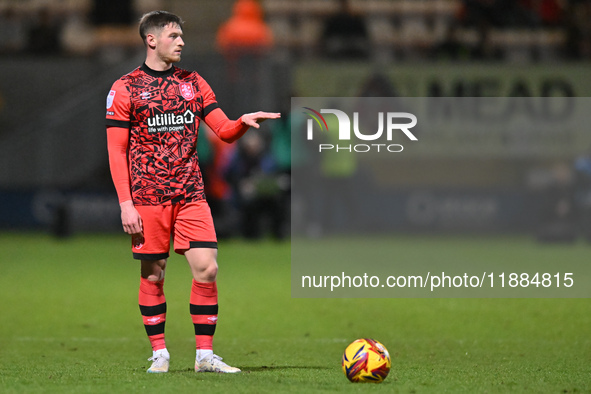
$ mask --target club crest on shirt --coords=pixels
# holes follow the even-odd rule
[[[191,83],[181,83],[179,86],[181,95],[187,100],[189,100],[193,99],[195,95],[194,92],[193,87]]]

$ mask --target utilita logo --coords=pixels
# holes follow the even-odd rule
[[[399,144],[391,144],[394,133],[402,132],[409,140],[414,141],[419,139],[409,130],[417,124],[417,120],[416,116],[410,113],[402,112],[380,112],[377,114],[378,120],[378,131],[371,133],[365,133],[360,130],[359,119],[359,112],[353,112],[353,120],[352,124],[349,116],[343,111],[336,109],[320,109],[320,112],[308,107],[302,107],[308,111],[304,113],[311,117],[307,122],[307,140],[314,140],[314,134],[315,122],[321,132],[333,133],[338,132],[338,142],[344,142],[343,144],[319,143],[319,152],[327,151],[344,152],[355,152],[362,153],[371,151],[397,153],[403,151],[403,146]],[[331,122],[331,129],[329,130],[328,124],[325,118],[322,114],[331,114],[335,116],[338,121],[338,130],[333,130],[335,123]],[[376,141],[372,143],[351,144],[353,143],[345,144],[353,139],[352,132],[355,138],[362,141]],[[400,122],[404,119],[408,120],[405,124]],[[379,143],[379,140],[386,141],[389,143]]]
[[[188,110],[181,115],[170,113],[165,113],[156,115],[147,119],[148,129],[148,133],[159,133],[179,131],[183,130],[186,124],[191,124],[194,122],[195,116],[192,111]]]

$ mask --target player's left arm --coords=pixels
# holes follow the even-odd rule
[[[220,108],[215,108],[204,119],[206,123],[222,141],[230,143],[235,141],[244,135],[244,134],[250,127],[259,128],[261,123],[268,119],[276,119],[281,117],[279,113],[262,112],[262,111],[242,115],[238,120],[230,120]]]
[[[204,113],[204,121],[214,132],[221,140],[228,143],[232,143],[242,137],[250,127],[259,128],[261,123],[268,119],[276,119],[280,117],[279,113],[260,112],[251,113],[242,115],[238,120],[230,120],[224,112],[219,107],[214,92],[206,81],[198,75],[199,90],[202,92]]]

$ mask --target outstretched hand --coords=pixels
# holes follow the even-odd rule
[[[280,113],[276,113],[264,112],[259,111],[254,113],[244,114],[241,118],[243,123],[251,127],[258,128],[260,127],[260,123],[268,119],[277,119],[281,117]]]

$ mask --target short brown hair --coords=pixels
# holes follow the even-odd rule
[[[181,18],[174,14],[170,13],[166,11],[152,11],[143,15],[140,20],[139,25],[139,32],[141,37],[145,44],[147,44],[146,41],[147,34],[156,30],[162,29],[172,23],[177,25],[182,28],[182,24],[185,22]]]

